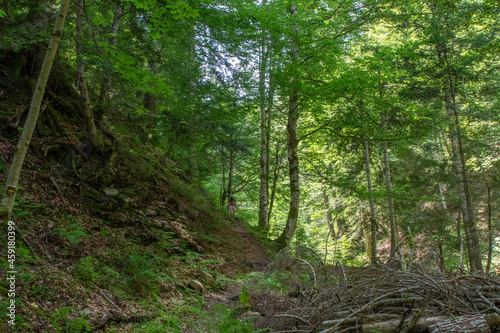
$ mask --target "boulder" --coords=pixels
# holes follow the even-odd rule
[[[202,291],[204,288],[203,284],[200,282],[196,280],[193,280],[189,281],[189,286],[195,290],[200,291]]]

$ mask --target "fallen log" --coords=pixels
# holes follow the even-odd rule
[[[362,333],[367,333],[374,332],[387,333],[398,333],[402,327],[400,327],[401,321],[399,320],[394,320],[390,321],[363,325]],[[443,321],[449,318],[442,316],[437,317],[432,317],[422,318],[418,320],[415,324],[409,331],[409,333],[425,333],[430,325]]]
[[[484,315],[477,315],[465,316],[452,319],[445,320],[429,326],[428,329],[430,333],[490,333],[490,327],[500,323],[500,315],[496,314],[486,316]],[[491,320],[488,322],[487,318]]]
[[[453,319],[443,316],[421,318],[416,323],[409,331],[409,333],[423,333],[427,332],[432,333],[481,333],[490,332],[490,327],[500,325],[500,315],[495,313],[485,315],[466,316]],[[389,321],[370,324],[364,324],[362,327],[362,333],[378,332],[383,333],[398,333],[400,330],[401,320],[393,320]],[[465,330],[469,322],[479,328],[487,327],[487,330]]]

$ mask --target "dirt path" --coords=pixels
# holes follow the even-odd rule
[[[247,231],[243,222],[236,218],[236,230],[241,240],[241,251],[245,254],[246,265],[248,268],[247,273],[254,272],[263,272],[269,263],[270,261],[267,252],[260,239],[250,232]],[[241,285],[235,285],[221,293],[213,294],[207,297],[208,310],[215,304],[221,304],[228,308],[229,308],[239,305],[239,300]]]

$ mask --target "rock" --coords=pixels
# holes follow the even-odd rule
[[[132,207],[132,206],[134,202],[134,200],[128,197],[125,197],[123,200],[123,206],[124,208],[128,208]]]
[[[148,208],[144,211],[145,215],[150,216],[157,216],[158,214],[158,212],[157,211],[153,209]]]
[[[207,272],[203,271],[202,270],[201,274],[203,278],[204,283],[211,288],[215,288],[215,280],[213,276]]]
[[[242,314],[241,319],[246,318],[258,317],[263,316],[258,312],[253,312],[249,311]]]
[[[200,282],[196,280],[192,280],[189,282],[189,286],[195,290],[200,291],[202,291],[204,288],[203,284]]]
[[[119,193],[119,191],[118,190],[114,188],[105,187],[101,189],[103,190],[103,192],[108,196],[109,196],[113,197],[118,195]]]
[[[82,314],[85,315],[89,315],[93,314],[93,312],[90,308],[86,308],[82,310]]]

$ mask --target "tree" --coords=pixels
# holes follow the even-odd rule
[[[82,26],[83,0],[79,0],[77,6],[76,31],[76,47],[77,63],[78,85],[82,102],[84,115],[87,121],[87,129],[89,133],[91,143],[96,150],[102,150],[102,141],[98,135],[97,129],[95,124],[94,117],[90,103],[90,101],[85,73],[83,55]]]
[[[24,159],[30,144],[31,138],[35,129],[45,89],[52,65],[57,52],[58,45],[62,37],[62,31],[64,26],[64,22],[69,8],[70,0],[63,0],[61,4],[60,10],[56,20],[53,32],[38,79],[32,99],[28,116],[24,125],[10,169],[7,179],[0,207],[0,212],[4,223],[8,221],[13,208],[18,183]]]

